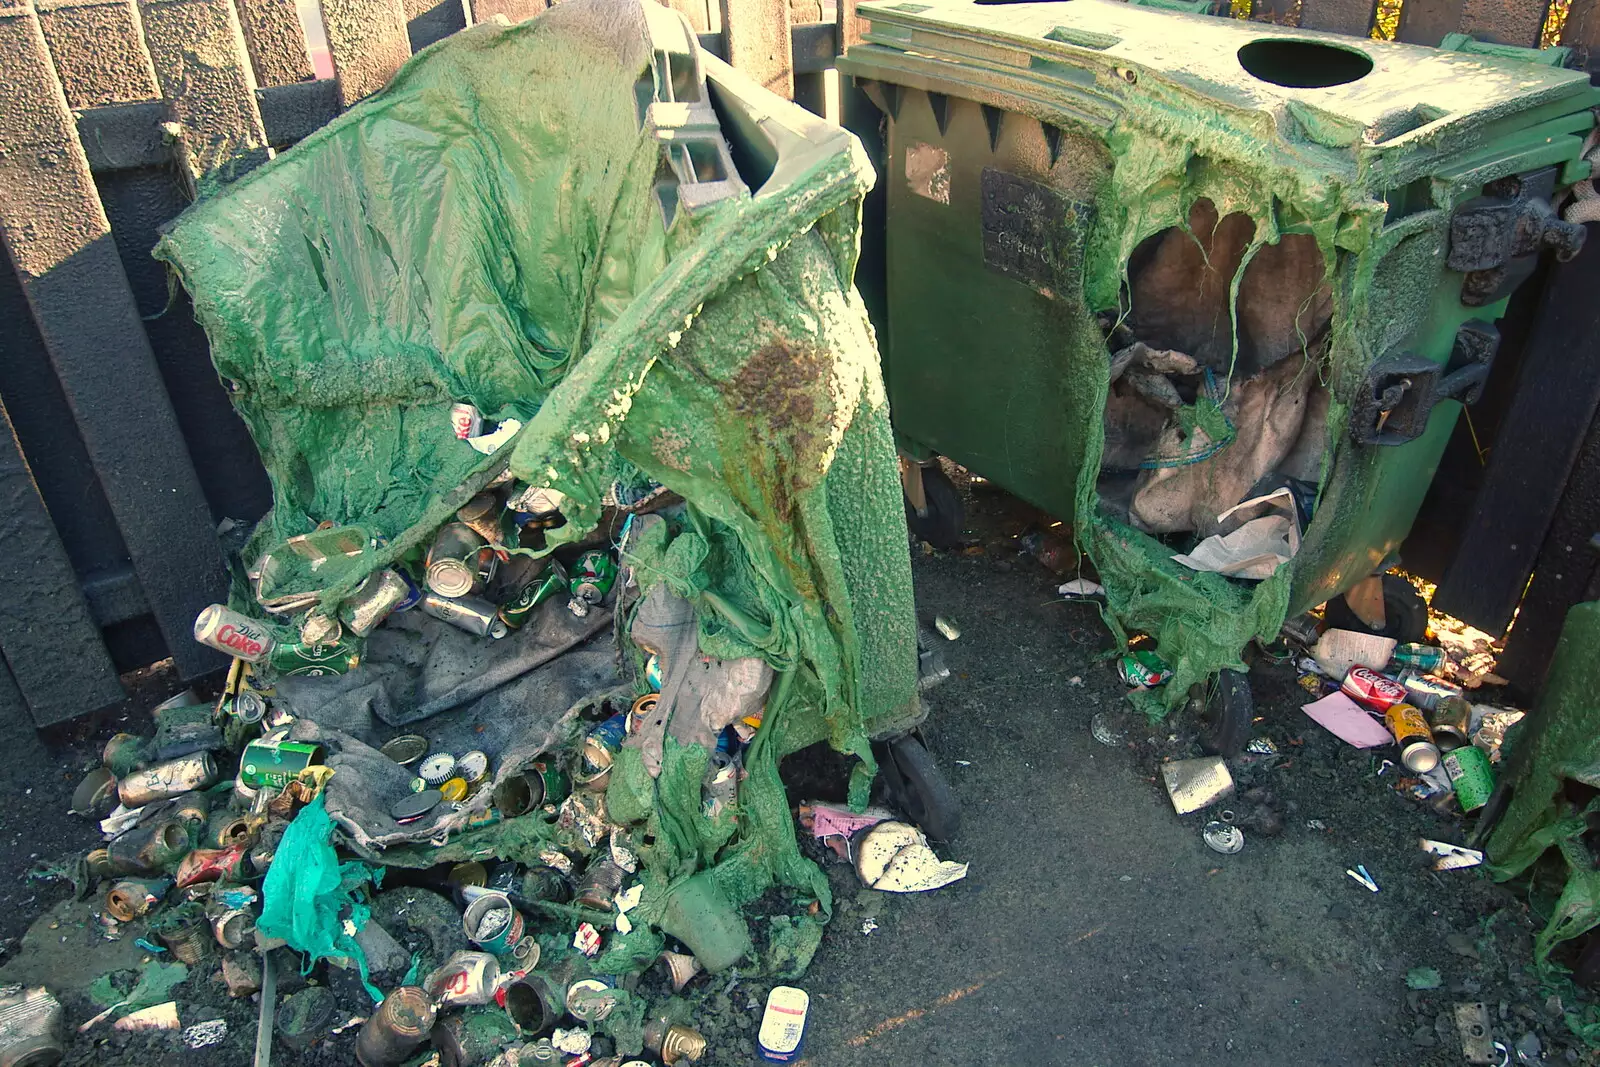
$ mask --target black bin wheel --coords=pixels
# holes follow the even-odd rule
[[[914,736],[907,735],[888,742],[880,762],[888,799],[897,807],[932,840],[942,842],[951,840],[958,831],[960,823],[960,806],[949,783],[922,742]]]
[[[927,466],[922,469],[921,475],[926,507],[925,513],[919,514],[906,500],[906,516],[909,529],[917,537],[938,549],[952,549],[960,547],[965,524],[964,505],[958,489],[938,466]]]
[[[1239,755],[1249,738],[1254,716],[1254,705],[1248,678],[1243,672],[1225,668],[1207,682],[1195,685],[1190,691],[1190,708],[1197,715],[1199,726],[1198,740],[1204,752],[1229,758]]]
[[[1425,639],[1428,623],[1428,606],[1410,582],[1398,575],[1384,574],[1381,578],[1385,611],[1385,625],[1376,630],[1366,625],[1350,608],[1342,595],[1328,602],[1324,610],[1325,619],[1329,627],[1374,634],[1395,639],[1403,643],[1421,642]]]

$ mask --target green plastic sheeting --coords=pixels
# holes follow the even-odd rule
[[[1507,732],[1505,765],[1516,769],[1507,783],[1513,790],[1511,802],[1486,844],[1495,878],[1505,880],[1527,871],[1549,848],[1557,849],[1567,868],[1565,885],[1547,925],[1535,940],[1535,960],[1543,964],[1556,943],[1582,935],[1600,925],[1600,871],[1596,871],[1590,849],[1582,840],[1593,818],[1600,813],[1600,797],[1580,806],[1567,796],[1568,783],[1576,783],[1585,796],[1600,787],[1600,703],[1594,696],[1600,689],[1600,601],[1576,605],[1568,614],[1538,706]]]
[[[307,973],[319,958],[345,958],[357,961],[364,983],[367,978],[366,956],[353,936],[371,917],[364,891],[381,883],[382,871],[359,861],[340,862],[332,842],[334,825],[326,810],[321,795],[298,812],[285,831],[263,883],[263,910],[257,927],[266,935],[281,938],[303,955]],[[376,1001],[382,994],[367,985]]]
[[[777,885],[790,887],[795,907],[829,904],[825,877],[800,855],[777,766],[784,755],[821,740],[861,758],[852,793],[862,803],[872,767],[868,738],[916,721],[916,639],[903,511],[877,350],[853,280],[869,166],[855,138],[783,101],[698,50],[681,15],[637,0],[571,0],[524,24],[477,26],[415,56],[386,89],[180,218],[156,248],[187,286],[223,377],[272,477],[275,505],[245,556],[324,522],[363,527],[377,539],[363,554],[320,569],[322,603],[336,604],[373,568],[410,559],[477,489],[508,470],[517,483],[559,489],[568,526],[551,532],[550,549],[594,530],[613,486],[655,481],[684,499],[683,509],[630,559],[644,589],[665,580],[694,602],[707,655],[762,657],[778,671],[734,813],[708,820],[700,811],[704,751],[672,748],[659,780],[623,758],[614,775],[611,819],[660,829],[642,858],[647,893],[636,920],[661,918],[676,887],[706,870],[733,908]],[[269,883],[266,925],[295,930],[305,951],[336,952],[323,922],[339,888],[320,839],[308,855],[323,873],[317,912],[290,911]],[[465,834],[431,855],[439,863],[471,851],[532,860],[553,832],[516,821]],[[675,151],[708,133],[677,118],[682,100],[709,91],[739,172],[722,174],[712,153],[686,173]],[[450,433],[449,406],[460,401],[523,425],[512,443],[485,457]],[[791,972],[815,949],[816,937],[797,926],[771,942]],[[642,939],[612,945],[611,966],[633,965],[654,949]],[[684,69],[707,73],[697,93],[684,80]]]

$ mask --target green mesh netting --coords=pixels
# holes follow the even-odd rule
[[[1566,794],[1567,783],[1576,783],[1584,794],[1600,786],[1600,704],[1594,697],[1600,690],[1600,601],[1575,606],[1568,614],[1538,706],[1506,733],[1504,766],[1514,767],[1511,802],[1486,843],[1494,877],[1506,880],[1527,870],[1549,849],[1556,848],[1566,864],[1566,883],[1547,924],[1535,941],[1535,960],[1542,963],[1558,942],[1580,936],[1600,924],[1600,871],[1595,870],[1590,850],[1581,839],[1600,810],[1600,798],[1578,807]]]
[[[667,579],[695,602],[704,651],[715,656],[761,656],[778,671],[735,812],[709,820],[699,811],[705,752],[673,749],[658,781],[623,757],[612,786],[612,819],[659,828],[642,861],[647,892],[635,924],[658,920],[696,874],[704,871],[733,908],[780,884],[827,910],[826,880],[799,853],[777,766],[783,755],[822,739],[861,758],[852,793],[863,802],[872,762],[867,737],[916,720],[916,640],[903,512],[877,352],[853,279],[869,166],[855,141],[707,57],[712,92],[749,188],[667,212],[657,195],[664,150],[642,107],[659,76],[655,50],[693,39],[676,13],[634,0],[572,0],[523,25],[475,27],[412,58],[388,88],[177,220],[156,250],[180,275],[273,482],[275,506],[254,539],[257,549],[325,522],[361,527],[379,540],[355,559],[321,568],[323,604],[334,605],[374,568],[413,555],[470,495],[506,470],[520,482],[561,490],[568,525],[550,536],[550,548],[593,530],[612,484],[651,478],[686,501],[670,537],[640,547],[634,563],[645,586]],[[494,855],[533,858],[555,831],[527,817],[461,835],[427,858],[407,849],[400,863]],[[488,458],[452,436],[447,411],[456,400],[523,425],[514,442]],[[637,964],[652,947],[645,935],[612,942],[607,966]],[[808,931],[775,938],[792,970],[816,945]],[[315,926],[302,942],[328,947]]]

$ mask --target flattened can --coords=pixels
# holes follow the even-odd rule
[[[202,610],[195,620],[193,634],[196,641],[238,658],[252,662],[260,662],[268,658],[276,643],[270,632],[265,625],[219,604],[213,604]]]
[[[280,643],[271,651],[270,664],[276,671],[287,676],[318,677],[342,675],[359,666],[361,659],[361,646],[353,641],[337,641],[330,644]]]
[[[571,570],[570,591],[573,599],[583,601],[590,605],[600,604],[615,584],[618,574],[617,564],[607,552],[591,549],[580,556]]]
[[[1431,712],[1441,701],[1462,695],[1462,689],[1441,679],[1427,675],[1420,670],[1410,669],[1401,673],[1398,679],[1406,691],[1408,703]]]
[[[1419,774],[1428,772],[1438,766],[1440,759],[1439,750],[1433,741],[1430,729],[1420,710],[1411,704],[1396,703],[1385,709],[1385,720],[1401,751],[1402,763],[1408,770]]]
[[[341,616],[351,633],[363,637],[369,635],[389,614],[403,609],[409,600],[413,604],[421,595],[403,575],[391,568],[372,573],[341,606]]]
[[[498,619],[510,630],[520,629],[541,603],[570,590],[570,581],[564,569],[555,563],[523,587],[498,610]]]
[[[420,607],[423,612],[471,634],[499,639],[508,633],[506,623],[499,618],[495,605],[479,597],[466,596],[454,598],[446,597],[430,591],[423,596]]]
[[[1472,812],[1486,804],[1494,788],[1494,775],[1488,755],[1474,745],[1467,745],[1448,752],[1442,760],[1445,771],[1453,786],[1463,812]]]
[[[316,744],[283,740],[271,741],[256,739],[247,744],[241,756],[239,779],[252,788],[268,787],[282,789],[298,776],[301,771],[321,760],[322,748]]]

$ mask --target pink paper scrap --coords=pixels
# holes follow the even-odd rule
[[[1393,738],[1386,726],[1342,692],[1335,692],[1313,703],[1304,705],[1302,710],[1319,724],[1341,739],[1357,748],[1369,748],[1393,743]]]

